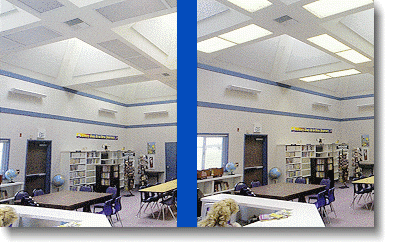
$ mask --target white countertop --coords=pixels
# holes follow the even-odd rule
[[[202,198],[203,205],[206,203],[210,203],[218,201],[225,199],[230,198],[234,199],[240,206],[261,207],[281,210],[284,209],[291,211],[291,215],[287,218],[278,220],[260,221],[250,224],[244,227],[325,227],[320,215],[315,205],[313,204],[278,200],[247,196],[227,194],[218,194],[211,196]]]
[[[65,221],[69,222],[74,221],[80,223],[80,227],[111,227],[111,226],[105,215],[101,214],[97,214],[84,212],[64,210],[48,208],[17,205],[2,205],[7,206],[14,208],[17,213],[22,217],[27,217],[34,218],[51,220],[60,221]]]

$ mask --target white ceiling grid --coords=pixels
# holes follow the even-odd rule
[[[119,102],[129,104],[171,99],[176,99],[177,76],[176,29],[176,21],[170,23],[170,27],[175,26],[172,34],[162,38],[163,46],[168,45],[167,50],[151,40],[151,31],[156,30],[157,23],[150,20],[176,13],[177,9],[177,0],[169,0],[43,0],[39,1],[29,0],[0,0],[0,61],[2,70],[31,77],[40,80],[110,99],[117,97]],[[130,92],[144,92],[142,88],[138,90],[137,85],[148,85],[152,93],[140,94]],[[132,29],[133,25],[149,20],[142,31]],[[125,37],[138,35],[147,39],[137,40],[130,40]],[[116,32],[121,27],[128,27],[122,36]],[[162,51],[162,58],[151,53],[155,51]],[[118,93],[124,93],[124,96],[111,94],[113,89]],[[163,19],[165,28],[168,24]]]
[[[364,1],[365,5],[349,10],[322,18],[316,16],[307,10],[303,6],[317,1],[315,0],[268,0],[273,4],[254,12],[247,11],[227,0],[199,0],[197,6],[197,43],[216,37],[220,38],[222,34],[253,24],[261,27],[273,33],[267,36],[210,53],[199,50],[197,52],[199,63],[245,74],[289,85],[295,86],[341,97],[362,94],[374,93],[374,7],[372,1]],[[336,54],[312,43],[307,39],[323,34],[327,34],[337,40],[371,60],[363,63],[356,64],[340,56],[341,52]],[[305,82],[298,79],[305,77],[349,69],[356,69],[361,74],[311,82]],[[345,1],[337,0],[319,0],[318,4],[325,2],[332,2],[336,5],[342,4],[346,6]]]

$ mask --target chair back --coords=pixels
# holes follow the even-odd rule
[[[243,182],[239,182],[235,185],[234,190],[235,191],[239,191],[243,188],[249,187]]]
[[[121,200],[121,196],[120,196],[115,199],[115,203],[114,208],[116,213],[118,212],[122,209]]]
[[[108,200],[104,203],[104,207],[102,213],[107,216],[111,216],[113,213],[112,203],[112,199],[109,200]]]
[[[326,204],[326,200],[325,195],[326,191],[325,190],[323,191],[318,193],[317,196],[317,201],[314,203],[318,209],[325,206]]]
[[[335,194],[334,196],[335,187],[334,187],[328,190],[328,202],[329,204],[335,201]]]
[[[81,186],[79,189],[79,191],[92,192],[92,190],[91,186]]]
[[[326,178],[328,179],[322,179],[320,183],[320,185],[325,185],[325,190],[329,191],[328,190],[330,189],[330,185],[331,183],[330,179]]]
[[[251,184],[252,189],[253,187],[257,187],[261,186],[261,185],[260,181],[252,181]]]
[[[109,187],[106,189],[106,193],[112,193],[113,195],[112,194],[112,199],[113,199],[115,200],[117,196],[117,188],[115,187]]]
[[[20,191],[19,191],[15,194],[14,199],[15,200],[20,200],[25,197],[29,197],[29,194],[26,192],[22,190]]]
[[[45,194],[43,193],[45,192],[41,189],[34,189],[33,192],[33,196],[37,196]]]
[[[306,184],[306,180],[303,178],[296,178],[295,183],[304,184]]]

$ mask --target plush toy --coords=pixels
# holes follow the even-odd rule
[[[239,211],[239,207],[235,200],[231,199],[226,199],[217,202],[213,204],[205,219],[201,221],[198,223],[198,227],[241,227],[240,224],[236,223],[229,223],[231,216]]]
[[[18,217],[14,209],[10,207],[6,206],[7,207],[0,207],[0,227],[7,227],[9,226],[16,221]]]

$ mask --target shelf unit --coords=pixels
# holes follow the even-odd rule
[[[235,184],[242,181],[243,177],[242,174],[237,174],[233,175],[224,175],[220,177],[211,178],[207,179],[197,180],[197,186],[205,196],[208,196],[221,193],[229,193],[233,192]]]
[[[63,171],[68,171],[67,174],[62,174],[67,177],[66,182],[65,188],[68,188],[70,190],[79,190],[80,186],[87,185],[94,186],[96,183],[96,165],[118,165],[124,163],[124,157],[122,151],[77,151],[71,152],[67,152],[61,152],[61,166]],[[120,180],[120,186],[123,187],[124,183],[124,171],[119,168],[119,172],[118,176]]]
[[[334,158],[332,157],[314,157],[316,158],[311,158],[311,170],[310,183],[313,184],[320,184],[321,180],[324,178],[329,178],[331,181],[330,187],[334,187]]]
[[[301,177],[305,179],[307,183],[311,183],[310,179],[311,175],[311,158],[320,157],[326,158],[329,157],[333,158],[333,174],[334,180],[338,180],[339,178],[338,160],[339,156],[339,151],[337,148],[337,144],[292,144],[288,145],[277,145],[281,149],[278,152],[283,162],[280,167],[286,170],[282,171],[283,176],[282,180],[288,183],[292,183],[297,179],[295,178]]]
[[[0,204],[7,203],[12,203],[13,200],[16,193],[19,191],[24,189],[24,183],[22,182],[18,182],[8,183],[2,182],[4,183],[0,184]]]
[[[106,192],[106,189],[111,186],[117,188],[117,196],[121,195],[120,194],[120,165],[118,164],[101,164],[95,166],[96,170],[96,178],[94,187],[94,191],[99,192]]]

